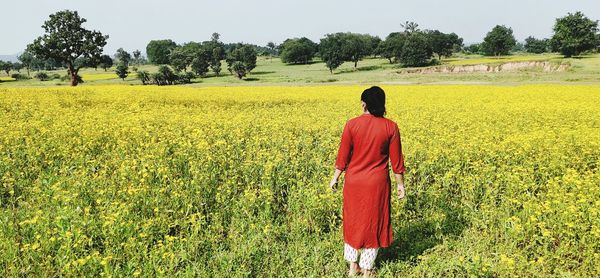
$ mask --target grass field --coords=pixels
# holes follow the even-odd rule
[[[340,85],[382,83],[389,84],[484,84],[565,83],[569,84],[582,83],[600,84],[600,53],[576,58],[564,59],[555,54],[527,55],[523,54],[499,57],[484,57],[477,55],[464,55],[442,60],[442,65],[457,65],[494,64],[521,61],[535,61],[546,60],[567,63],[572,66],[565,72],[544,72],[538,69],[493,73],[482,72],[478,73],[442,74],[399,74],[400,68],[395,64],[390,64],[387,60],[378,58],[369,58],[359,62],[358,67],[354,68],[352,63],[345,63],[331,75],[323,63],[319,61],[306,65],[288,65],[283,63],[277,58],[259,57],[256,68],[243,80],[239,80],[228,73],[224,62],[222,75],[218,77],[212,75],[194,80],[194,84],[186,85],[192,87],[221,86],[300,85],[330,84]],[[99,85],[114,85],[118,84],[135,85],[141,84],[134,72],[124,81],[118,78],[111,68],[107,73],[103,70],[83,69],[80,73],[86,82],[80,86]],[[11,81],[10,76],[0,75],[0,79],[8,82],[1,82],[0,86],[14,87],[49,86],[69,86],[68,81],[55,80],[42,82],[37,80],[19,81]],[[152,72],[156,72],[156,66],[145,65],[138,68]],[[65,70],[55,72],[61,75],[66,75]]]
[[[0,89],[0,276],[113,276],[342,277],[347,270],[342,254],[342,195],[327,190],[344,121],[360,114],[360,93],[366,86],[248,86],[191,88],[231,77],[208,78],[190,87],[121,86],[100,84],[121,83],[99,78],[76,88],[61,87],[13,88],[18,82],[5,82]],[[508,277],[598,277],[600,273],[600,176],[597,169],[600,150],[600,85],[550,85],[538,84],[514,86],[478,85],[454,85],[382,86],[388,95],[388,117],[399,123],[407,166],[406,199],[392,199],[393,247],[381,250],[377,262],[380,277]],[[260,80],[235,82],[239,85],[266,82],[311,84],[327,77],[321,65],[289,66],[263,60],[251,76]],[[340,82],[370,82],[389,77],[394,70],[380,60],[366,60],[359,66],[379,65],[386,70],[352,71],[346,66],[332,77]],[[597,82],[597,65],[586,67],[587,72],[562,73],[560,83],[572,74],[583,81]],[[599,58],[573,60],[574,68]],[[552,76],[539,74],[532,80],[551,81]],[[297,76],[282,69],[306,68]],[[429,77],[407,79],[417,83]],[[518,78],[507,74],[504,81]]]

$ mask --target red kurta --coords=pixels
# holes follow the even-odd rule
[[[390,246],[393,240],[392,228],[390,219],[391,209],[391,183],[389,171],[388,158],[391,162],[393,173],[404,173],[405,169],[400,137],[399,129],[396,123],[388,119],[370,114],[362,114],[362,115],[349,120],[344,127],[335,166],[339,170],[346,171],[343,189],[343,223],[344,241],[356,249],[386,247]]]

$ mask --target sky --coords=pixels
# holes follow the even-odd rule
[[[96,0],[0,0],[4,28],[0,40],[0,55],[10,55],[22,52],[28,43],[44,33],[41,26],[51,13],[66,9],[77,10],[81,16],[88,20],[84,26],[88,29],[94,29],[110,36],[104,52],[112,55],[120,46],[129,52],[139,48],[143,53],[148,42],[154,39],[171,39],[178,43],[208,40],[213,32],[219,32],[223,42],[242,42],[263,45],[270,41],[279,43],[288,38],[304,36],[318,42],[326,33],[343,32],[367,33],[385,38],[389,33],[401,30],[400,24],[406,21],[416,21],[421,29],[437,29],[443,32],[454,32],[464,38],[465,43],[480,42],[488,31],[498,24],[511,27],[518,41],[523,41],[529,34],[539,38],[551,36],[555,19],[571,12],[580,11],[594,20],[600,19],[600,0],[508,0],[498,1],[476,0],[414,0],[410,1],[390,0],[255,0]]]

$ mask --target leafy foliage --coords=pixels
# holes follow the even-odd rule
[[[100,57],[100,61],[99,66],[106,71],[113,66],[113,59],[108,55],[103,55]]]
[[[428,65],[430,62],[433,52],[428,36],[424,33],[420,31],[416,31],[406,35],[403,46],[400,53],[397,53],[396,59],[404,66],[409,67],[418,67]]]
[[[127,76],[130,74],[128,66],[123,62],[120,62],[117,66],[115,71],[118,77],[120,78],[124,81]]]
[[[146,48],[146,52],[148,59],[150,63],[160,65],[169,64],[169,56],[171,51],[177,47],[177,44],[171,40],[167,39],[168,40],[153,40],[149,42]]]
[[[536,54],[548,52],[549,48],[549,40],[547,39],[537,39],[532,36],[530,36],[525,39],[525,43],[524,47],[527,52],[530,53],[538,53]]]
[[[132,58],[131,54],[126,51],[122,48],[119,48],[116,53],[115,56],[116,60],[120,63],[122,63],[126,66],[129,66],[129,62],[130,63]]]
[[[99,60],[109,35],[103,35],[97,31],[91,31],[86,29],[82,26],[87,20],[80,17],[77,11],[63,10],[49,16],[49,19],[42,26],[45,31],[44,35],[34,40],[34,42],[27,47],[27,51],[33,54],[40,59],[52,59],[66,65],[71,78],[71,85],[75,86],[79,83],[78,70],[85,64],[75,65],[76,60],[81,58],[88,61],[95,61]]]
[[[433,53],[437,54],[439,61],[444,57],[450,57],[456,50],[461,48],[464,40],[454,33],[447,34],[439,31],[440,30],[431,30],[427,32]]]
[[[497,25],[489,32],[488,32],[481,45],[481,49],[484,54],[490,56],[494,56],[505,55],[509,54],[510,50],[516,45],[516,40],[513,34],[513,30],[510,28],[503,25]]]
[[[240,44],[230,52],[227,56],[226,61],[228,65],[228,69],[231,73],[236,75],[240,79],[246,76],[250,71],[256,67],[257,54],[255,50],[252,46]]]
[[[147,85],[150,81],[151,77],[148,71],[144,70],[138,70],[137,73],[137,78],[141,81],[143,85]]]
[[[320,40],[319,51],[321,59],[324,61],[327,67],[331,73],[337,68],[344,63],[344,59],[343,46],[344,42],[339,32],[335,34],[328,34]]]
[[[317,52],[317,44],[307,38],[303,37],[304,38],[300,38],[286,39],[280,46],[280,54],[281,60],[285,63],[300,64],[298,63],[306,64],[311,62]]]
[[[598,21],[594,21],[585,16],[583,13],[579,11],[575,13],[568,13],[568,15],[564,17],[556,19],[554,27],[554,34],[551,40],[554,49],[558,51],[566,57],[576,56],[586,51],[595,49],[598,44],[597,37],[598,29]]]

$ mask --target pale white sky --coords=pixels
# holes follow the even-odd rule
[[[594,20],[600,19],[600,0],[517,0],[492,1],[484,0],[413,0],[409,1],[389,0],[372,0],[368,1],[350,0],[210,0],[0,0],[3,30],[0,40],[0,54],[14,54],[20,52],[34,39],[43,33],[41,26],[51,13],[64,9],[76,10],[88,21],[85,27],[98,30],[110,36],[105,52],[112,55],[120,46],[129,51],[136,49],[144,51],[147,43],[153,39],[172,39],[178,43],[207,40],[213,32],[219,32],[224,42],[245,42],[265,45],[269,40],[278,43],[287,38],[305,36],[316,41],[328,33],[347,31],[377,35],[383,38],[390,33],[401,29],[400,24],[408,20],[417,22],[423,29],[438,29],[444,32],[454,32],[463,37],[466,43],[481,41],[487,32],[498,23],[512,27],[518,40],[523,40],[526,36],[547,37],[551,35],[555,18],[563,16],[570,12],[581,11]]]

